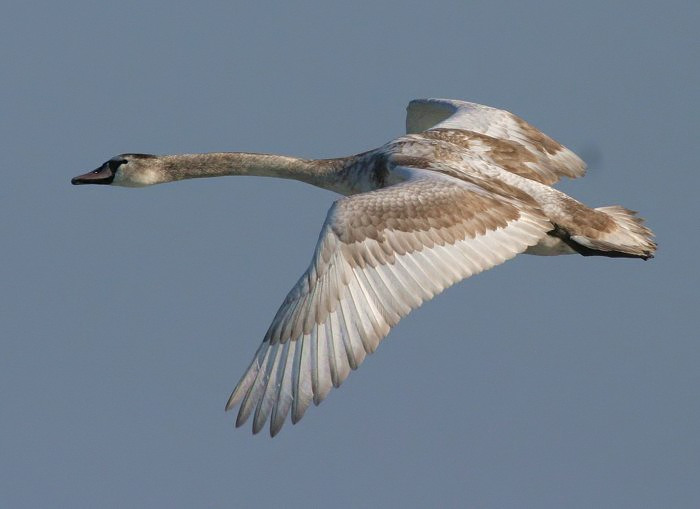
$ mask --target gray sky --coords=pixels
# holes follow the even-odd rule
[[[0,135],[5,183],[0,192],[0,229],[3,241],[0,269],[0,507],[102,507],[383,506],[628,508],[700,507],[700,376],[698,236],[700,61],[699,2],[540,2],[367,2],[173,2],[140,0],[127,2],[10,2],[1,19]],[[232,427],[235,415],[222,412],[228,395],[249,362],[279,304],[308,263],[325,214],[336,195],[295,182],[244,178],[193,181],[138,190],[70,186],[69,179],[124,151],[166,153],[244,150],[314,157],[340,156],[372,148],[402,133],[405,106],[412,97],[457,97],[513,110],[594,163],[586,179],[561,183],[560,188],[593,206],[620,204],[640,211],[657,234],[660,248],[655,260],[523,257],[457,285],[409,316],[341,388],[274,439]]]

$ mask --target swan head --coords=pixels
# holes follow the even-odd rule
[[[70,182],[74,185],[90,184],[111,185],[127,187],[141,187],[164,182],[163,163],[158,156],[147,154],[121,154],[110,159],[93,171],[73,178]]]

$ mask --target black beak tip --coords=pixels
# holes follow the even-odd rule
[[[73,185],[77,185],[81,184],[81,183],[78,177],[75,177],[71,179],[71,184]]]

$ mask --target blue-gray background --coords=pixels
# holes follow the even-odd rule
[[[2,187],[0,191],[1,264],[0,325],[0,506],[9,507],[451,506],[456,507],[700,507],[700,357],[698,291],[698,124],[700,117],[699,2],[388,2],[139,2],[10,2],[0,19]],[[424,96],[463,98],[513,110],[592,162],[588,177],[559,186],[590,205],[622,204],[640,211],[658,235],[660,250],[655,261],[522,257],[452,288],[404,320],[366,363],[297,426],[287,425],[276,439],[236,429],[222,407],[287,291],[306,266],[333,194],[295,182],[248,178],[191,181],[140,190],[69,186],[69,179],[124,151],[166,153],[244,150],[316,157],[344,155],[372,148],[402,133],[406,102]]]

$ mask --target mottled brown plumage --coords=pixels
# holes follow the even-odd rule
[[[230,397],[225,409],[240,405],[236,425],[241,425],[253,416],[253,431],[257,433],[269,421],[271,435],[278,433],[290,412],[292,422],[299,421],[312,401],[317,405],[357,367],[402,317],[449,286],[524,252],[538,255],[573,254],[651,258],[655,249],[651,232],[633,212],[618,206],[592,209],[549,186],[563,176],[581,177],[586,165],[569,150],[510,112],[462,101],[425,99],[409,103],[406,135],[368,152],[343,158],[311,160],[265,154],[235,153],[188,154],[176,156],[119,155],[96,170],[72,180],[74,184],[99,183],[127,186],[141,186],[192,178],[231,175],[255,175],[297,179],[345,195],[330,208],[309,267],[281,304],[251,364]]]

